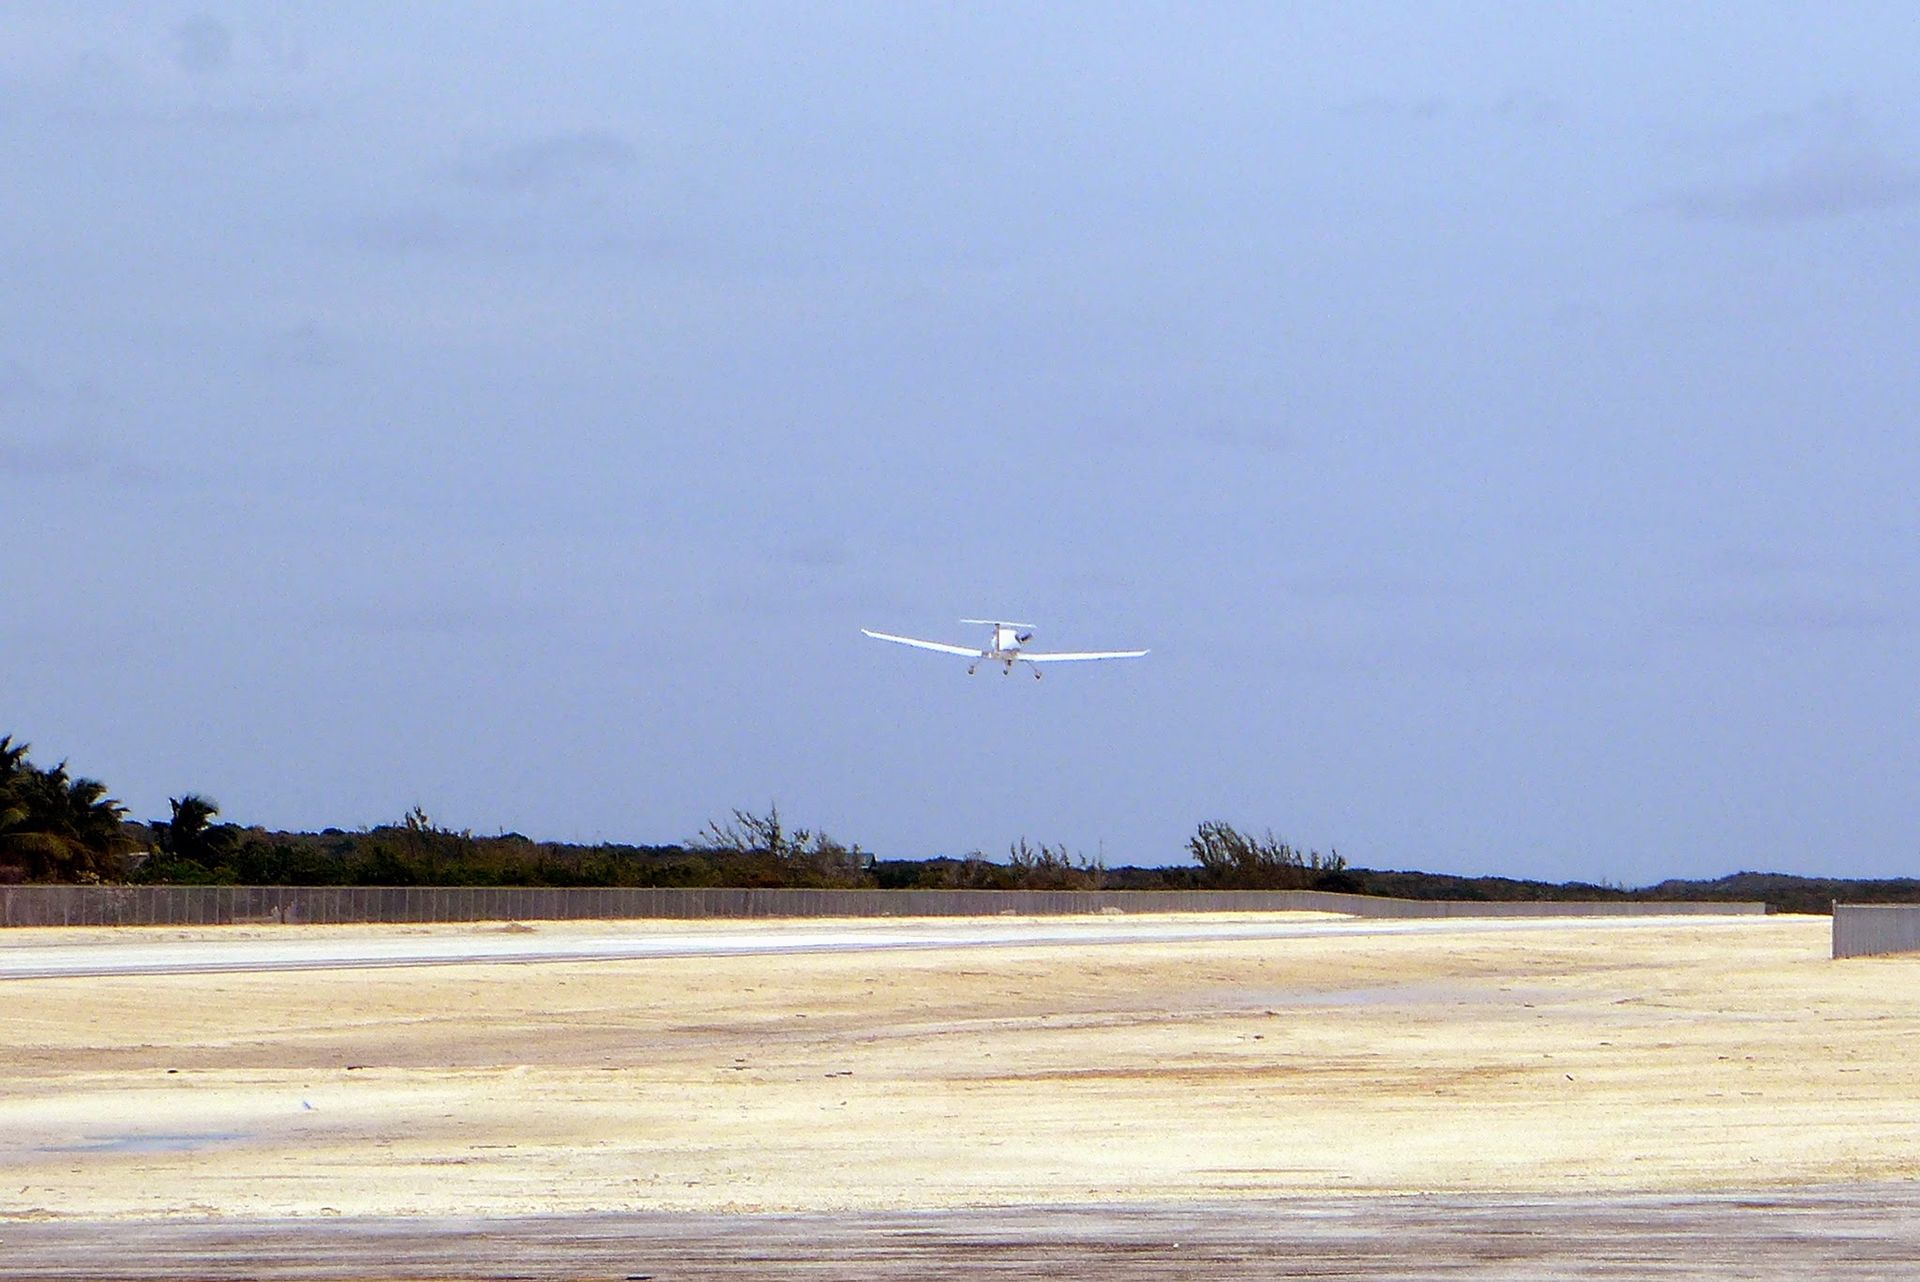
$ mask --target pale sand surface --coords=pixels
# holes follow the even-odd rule
[[[333,972],[23,980],[0,987],[0,1218],[202,1215],[510,1215],[604,1211],[839,1210],[1400,1192],[1659,1191],[1910,1180],[1920,1173],[1920,957],[1831,962],[1828,919],[1780,917],[1738,924],[1008,949],[731,957]],[[100,931],[36,931],[0,936],[0,947],[98,937]],[[538,924],[539,932],[608,930],[609,923]],[[700,930],[703,923],[647,923],[647,929]]]
[[[885,933],[904,924],[955,929],[969,924],[1006,923],[1039,926],[1063,923],[1149,921],[1158,923],[1204,925],[1357,920],[1348,914],[1312,911],[1260,912],[1206,912],[1191,913],[1109,914],[1022,916],[1010,913],[992,917],[815,917],[688,919],[544,920],[520,922],[310,924],[294,926],[261,923],[203,926],[25,927],[0,930],[0,950],[71,945],[142,945],[162,942],[459,937],[530,933],[562,938],[629,934],[640,936],[757,932],[779,935],[821,931]]]

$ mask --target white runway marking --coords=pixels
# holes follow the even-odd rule
[[[979,918],[823,928],[797,923],[744,932],[725,924],[686,933],[647,935],[643,921],[601,934],[529,934],[154,941],[139,938],[86,944],[39,944],[0,936],[0,980],[382,968],[437,965],[559,963],[752,955],[972,948],[1057,947],[1362,936],[1443,932],[1474,933],[1554,929],[1629,929],[1755,926],[1773,920],[1764,916],[1687,916],[1463,918],[1235,921],[1218,923],[1107,918],[1011,923]]]

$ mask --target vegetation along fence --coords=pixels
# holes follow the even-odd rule
[[[1876,904],[1846,904],[1834,903],[1832,922],[1832,957],[1840,958],[1920,951],[1920,905]]]
[[[287,923],[442,922],[579,919],[1051,915],[1110,912],[1245,911],[1319,910],[1373,917],[1589,916],[1763,913],[1761,903],[1634,901],[1479,901],[1411,900],[1310,891],[1071,891],[599,888],[130,886],[35,885],[0,887],[0,927],[78,925],[201,925],[270,922]]]

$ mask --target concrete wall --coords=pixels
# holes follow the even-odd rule
[[[579,919],[1044,915],[1124,912],[1321,910],[1373,917],[1568,916],[1762,913],[1764,905],[1748,903],[1409,900],[1307,891],[1079,891],[337,887],[133,886],[0,886],[0,926],[93,925],[197,925],[260,922],[316,923]]]
[[[1832,931],[1832,957],[1839,958],[1920,951],[1920,905],[1865,905],[1836,903],[1833,910]]]

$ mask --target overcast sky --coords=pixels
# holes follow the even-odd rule
[[[1920,873],[1920,20],[1911,5],[384,5],[9,3],[0,28],[0,730],[109,783],[140,818],[197,789],[237,821],[293,828],[390,822],[416,802],[444,825],[557,839],[676,841],[734,806],[782,811],[887,856],[1000,851],[1021,834],[1122,862],[1177,862],[1197,821],[1222,817],[1373,866],[1631,882],[1757,868],[1859,875]],[[1008,678],[860,637],[861,626],[961,642],[974,614],[1035,622],[1040,648],[1153,647],[1149,659]]]

